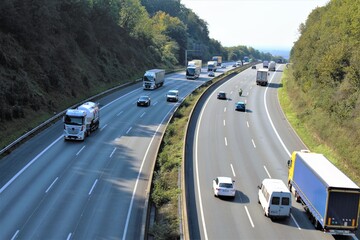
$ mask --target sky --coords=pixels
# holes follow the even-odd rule
[[[330,0],[181,0],[181,3],[194,12],[203,20],[208,23],[209,36],[214,39],[220,42],[222,46],[229,47],[242,45],[254,48],[261,51],[280,50],[290,50],[295,42],[299,37],[298,29],[301,23],[305,23],[308,16],[314,8],[325,6]]]

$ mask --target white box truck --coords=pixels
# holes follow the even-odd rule
[[[99,107],[98,103],[90,102],[86,102],[80,106],[75,109],[68,109],[63,119],[64,125],[64,140],[79,140],[84,141],[85,137],[91,135],[89,134],[99,128],[100,114]]]
[[[154,69],[146,71],[143,77],[143,89],[155,89],[162,86],[164,84],[165,78],[165,70],[161,69]]]
[[[263,62],[263,68],[268,68],[269,66],[269,61],[265,60]]]
[[[260,69],[257,71],[256,80],[256,84],[259,85],[266,86],[268,83],[268,76],[269,74],[268,69]]]
[[[270,61],[268,67],[269,71],[275,71],[276,69],[276,65],[275,61]]]

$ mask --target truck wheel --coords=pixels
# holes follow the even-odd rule
[[[314,218],[314,226],[316,230],[321,230],[321,226],[318,220],[315,219],[315,216]]]
[[[296,202],[300,202],[300,198],[299,194],[295,191],[295,200]]]

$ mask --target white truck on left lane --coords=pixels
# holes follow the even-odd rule
[[[63,119],[64,125],[64,140],[77,140],[84,141],[85,137],[91,135],[89,134],[99,128],[100,117],[99,104],[92,102],[86,102],[80,106],[75,109],[68,109]]]
[[[165,79],[165,70],[161,69],[153,69],[146,71],[143,77],[143,89],[155,89],[159,87],[163,86]]]

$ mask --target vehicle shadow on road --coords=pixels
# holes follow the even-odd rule
[[[238,203],[245,204],[250,202],[250,200],[248,196],[241,191],[237,190],[236,191],[235,197],[232,201],[235,203]]]
[[[268,88],[282,88],[283,86],[283,84],[281,83],[269,83],[268,86]]]

